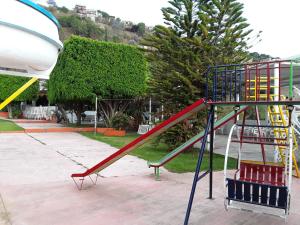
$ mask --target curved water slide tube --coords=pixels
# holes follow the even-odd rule
[[[98,174],[99,172],[118,160],[133,150],[145,143],[149,139],[157,136],[171,127],[184,120],[188,118],[195,113],[207,107],[206,100],[203,98],[190,105],[181,111],[155,127],[146,133],[140,136],[113,154],[109,156],[91,168],[82,173],[77,173],[70,175],[73,179],[77,177],[82,178],[94,174]]]
[[[162,166],[176,157],[187,149],[189,148],[199,141],[201,141],[204,136],[205,131],[202,131],[202,132],[196,135],[183,144],[178,147],[168,154],[159,160],[154,162],[149,161],[148,164],[149,167],[154,167],[155,171],[155,173],[158,177],[159,173],[158,168]],[[238,115],[243,112],[249,107],[245,106],[241,106],[239,110],[230,112],[230,113],[215,122],[214,129],[215,130],[219,128],[227,123],[233,119]]]
[[[51,72],[56,64],[59,53],[62,49],[63,45],[59,39],[59,35],[58,31],[60,26],[55,17],[49,12],[40,6],[28,0],[1,0],[0,15],[0,74],[4,74],[17,76],[38,77],[36,78],[48,79]]]

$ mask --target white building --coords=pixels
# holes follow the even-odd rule
[[[97,10],[91,9],[87,9],[86,6],[80,5],[76,5],[74,9],[74,12],[82,18],[89,18],[93,21],[95,22],[96,18],[98,15],[98,14]]]

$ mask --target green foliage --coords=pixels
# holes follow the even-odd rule
[[[20,131],[24,130],[24,129],[13,122],[12,121],[4,120],[0,119],[0,131]]]
[[[113,116],[112,120],[112,124],[113,128],[121,130],[121,129],[124,130],[127,128],[128,128],[130,121],[130,117],[124,113],[117,113],[117,114]]]
[[[243,11],[243,5],[235,0],[170,0],[170,7],[164,8],[162,10],[166,26],[155,26],[154,33],[144,38],[142,44],[149,47],[150,50],[147,55],[149,61],[152,76],[150,82],[150,90],[153,97],[164,104],[166,113],[173,114],[202,97],[204,97],[205,85],[206,81],[203,76],[204,72],[208,66],[212,65],[232,63],[238,63],[248,59],[248,53],[247,40],[250,33],[246,19],[242,17]],[[175,132],[169,139],[176,139],[178,133]]]
[[[247,109],[246,119],[249,120],[256,120],[256,111],[255,107],[249,107],[249,109]],[[258,107],[258,111],[260,120],[265,120],[267,116],[267,107],[263,106],[256,106]]]
[[[143,55],[136,47],[120,44],[106,42],[102,42],[74,36],[65,42],[63,53],[59,57],[58,63],[50,77],[49,86],[49,98],[51,102],[60,102],[78,100],[86,100],[90,101],[95,95],[105,98],[118,98],[133,97],[143,95],[146,90],[146,81],[148,74],[148,70],[147,63]]]
[[[113,36],[112,41],[116,43],[120,43],[121,41],[121,39],[117,36]]]
[[[172,150],[177,147],[183,143],[184,143],[190,139],[202,130],[205,125],[204,125],[206,121],[203,121],[204,116],[207,112],[200,112],[193,118],[191,118],[180,123],[169,129],[158,137],[158,142],[162,142],[168,145],[170,148]]]
[[[142,53],[135,47],[127,45],[106,42],[102,42],[76,36],[73,36],[65,42],[63,53],[59,57],[58,62],[50,77],[48,94],[49,100],[53,103],[62,103],[70,105],[79,112],[83,110],[83,105],[90,103],[97,97],[105,99],[133,98],[144,94],[146,90],[146,81],[149,73],[147,63]],[[119,111],[114,110],[112,116]]]
[[[145,23],[138,23],[137,25],[133,25],[131,29],[131,31],[136,33],[140,36],[143,36],[144,35],[146,31],[146,27]]]
[[[102,40],[116,42],[125,43],[129,44],[132,43],[137,44],[141,37],[138,33],[131,31],[130,27],[131,22],[123,21],[119,18],[112,16],[105,12],[98,10],[98,15],[95,19],[95,22],[88,18],[84,17],[82,18],[76,14],[73,10],[69,10],[64,7],[47,7],[47,9],[53,13],[53,14],[58,20],[62,26],[60,30],[60,36],[61,40],[66,40],[72,35],[77,35],[90,38],[97,40]]]
[[[12,94],[16,91],[27,82],[31,79],[29,78],[4,75],[0,75],[0,100],[3,101]],[[39,88],[39,84],[40,83],[36,82],[33,84],[19,96],[13,101],[28,101],[36,99],[38,96]]]
[[[20,105],[13,105],[12,110],[12,118],[17,119],[18,117],[19,119],[22,114],[22,112],[19,106]]]
[[[204,1],[199,1],[199,31],[197,35],[201,36],[205,47],[208,51],[209,55],[209,61],[211,65],[226,63],[224,64],[233,63],[238,63],[246,60],[249,58],[247,50],[248,50],[247,41],[252,30],[248,29],[249,25],[243,16],[243,4],[238,2],[237,0],[208,0]]]
[[[183,143],[184,143],[194,136],[195,134],[195,132],[200,132],[201,128],[198,126],[193,127],[189,124],[184,123],[180,123],[160,135],[158,140],[161,141],[166,144],[170,147],[170,150],[172,150],[177,147]]]
[[[63,16],[58,18],[59,21],[62,27],[66,27],[71,29],[72,33],[85,37],[87,37],[97,39],[101,39],[104,33],[104,31],[97,26],[94,22],[89,19],[85,18],[81,18],[77,16],[73,15],[69,16]]]
[[[253,52],[249,54],[251,59],[254,61],[261,61],[270,59],[275,58],[267,54],[261,54],[257,52]]]
[[[98,9],[98,13],[102,15],[102,17],[107,18],[111,17],[110,16],[109,14],[103,11],[99,10]]]
[[[69,9],[64,6],[62,7],[57,7],[58,10],[64,13],[68,13],[69,11]]]

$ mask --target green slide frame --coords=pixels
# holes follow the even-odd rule
[[[159,160],[157,161],[148,161],[147,165],[148,163],[149,168],[152,167],[154,168],[154,172],[156,179],[159,179],[160,173],[159,168],[165,164],[173,159],[187,149],[192,146],[203,138],[204,134],[204,129],[203,131],[193,137],[169,153]],[[228,122],[233,119],[248,108],[248,106],[241,106],[238,110],[230,112],[230,113],[215,122],[214,130],[215,130],[226,124]]]

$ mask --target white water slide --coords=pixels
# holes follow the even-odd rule
[[[49,12],[43,8],[29,0],[1,0],[0,15],[0,74],[5,74],[9,75],[35,77],[44,79],[48,79],[57,61],[58,55],[64,46],[59,39],[58,31],[60,26],[55,17]]]

